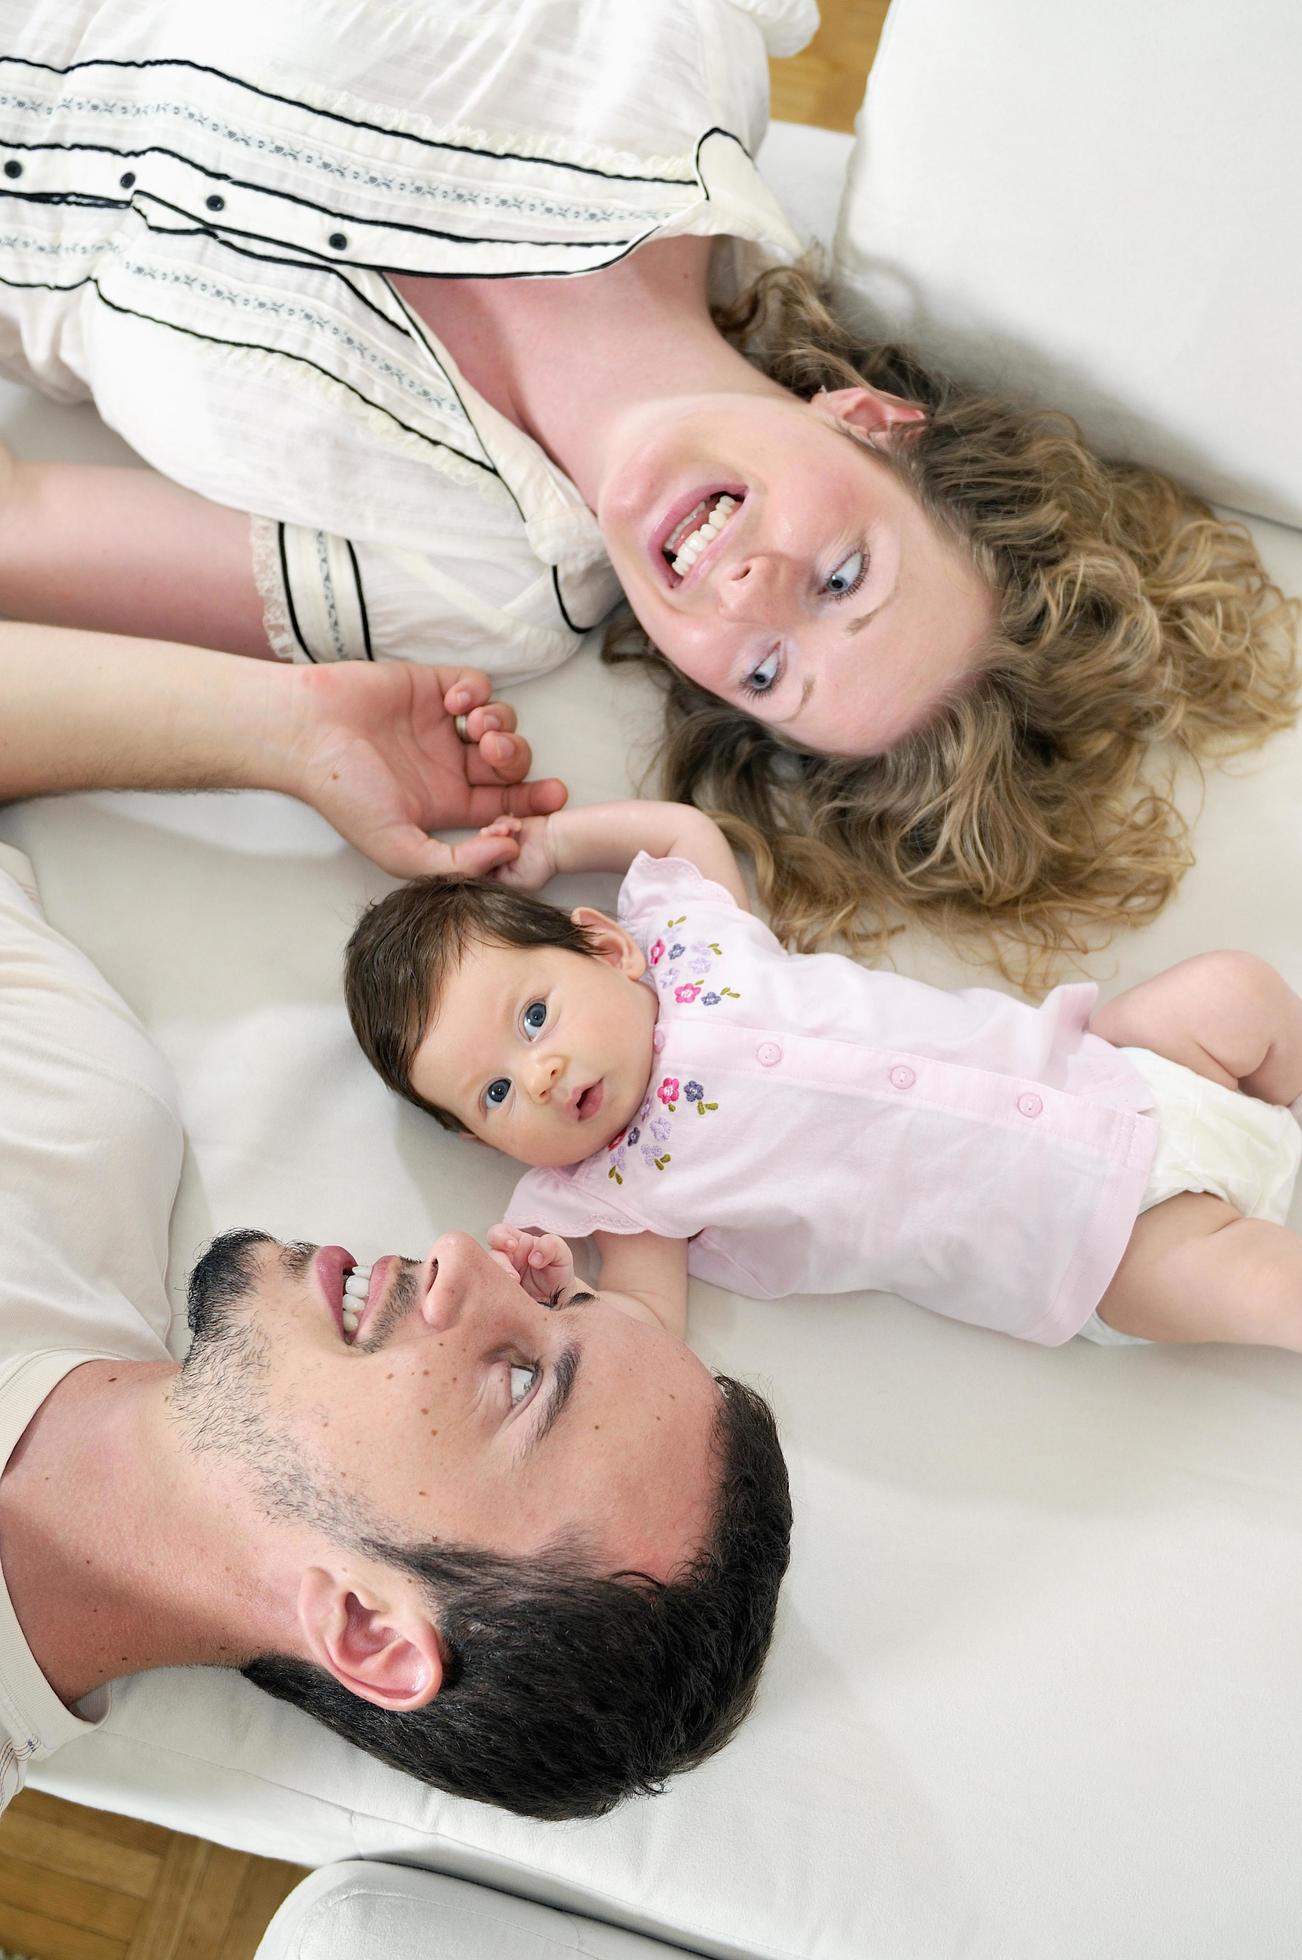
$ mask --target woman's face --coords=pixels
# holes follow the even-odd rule
[[[622,463],[601,486],[596,513],[615,569],[640,623],[666,658],[685,675],[807,749],[853,756],[879,752],[910,731],[971,665],[993,622],[993,599],[964,554],[936,529],[901,479],[850,430],[868,434],[877,445],[905,439],[924,411],[895,397],[856,387],[807,402],[786,395],[692,397],[631,419]]]

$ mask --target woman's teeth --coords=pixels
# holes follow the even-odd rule
[[[368,1266],[355,1266],[345,1279],[343,1293],[342,1320],[345,1333],[351,1335],[356,1332],[361,1313],[364,1309],[369,1289],[372,1268]]]
[[[739,501],[724,492],[715,499],[711,511],[709,499],[699,504],[676,529],[664,546],[664,554],[674,571],[681,577],[685,576],[701,553],[723,529],[739,505]],[[699,513],[706,513],[704,521],[691,528]]]

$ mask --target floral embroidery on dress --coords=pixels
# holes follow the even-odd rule
[[[693,1079],[684,1084],[676,1077],[665,1075],[648,1094],[635,1121],[606,1146],[611,1158],[606,1175],[618,1184],[623,1184],[629,1153],[636,1148],[647,1167],[661,1172],[672,1160],[672,1153],[664,1147],[670,1141],[673,1127],[671,1119],[679,1113],[679,1104],[693,1108],[699,1117],[718,1110],[718,1101],[708,1099],[705,1087],[699,1080]]]
[[[675,930],[687,922],[684,916],[666,921],[665,932],[652,943],[647,953],[648,967],[656,987],[663,992],[671,992],[677,1005],[717,1006],[725,999],[741,999],[740,993],[728,986],[717,984],[707,990],[706,979],[724,955],[722,945],[713,941],[689,941],[673,937]]]

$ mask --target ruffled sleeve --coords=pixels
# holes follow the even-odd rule
[[[611,1196],[600,1189],[601,1167],[599,1160],[590,1159],[572,1168],[530,1170],[518,1183],[507,1209],[505,1222],[522,1230],[549,1231],[567,1238],[587,1237],[597,1230],[625,1236],[657,1228],[626,1206],[622,1191],[610,1180]]]

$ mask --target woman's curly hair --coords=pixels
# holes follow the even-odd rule
[[[628,620],[610,629],[605,658],[651,660],[666,693],[667,727],[659,758],[665,795],[709,808],[754,860],[761,897],[779,936],[802,951],[839,938],[857,952],[880,955],[891,933],[914,917],[1028,985],[1044,985],[1063,953],[1080,953],[1107,928],[1146,921],[1166,904],[1191,860],[1187,826],[1171,796],[1179,761],[1257,745],[1296,714],[1295,603],[1269,581],[1246,529],[1219,521],[1202,501],[1157,471],[1099,460],[1068,415],[1021,409],[965,390],[894,345],[861,345],[833,314],[809,265],[769,269],[717,322],[772,377],[802,396],[864,382],[923,404],[928,419],[875,453],[906,482],[941,533],[959,541],[996,598],[996,622],[972,683],[944,699],[924,724],[879,755],[847,759],[796,750],[760,722],[677,674]]]

